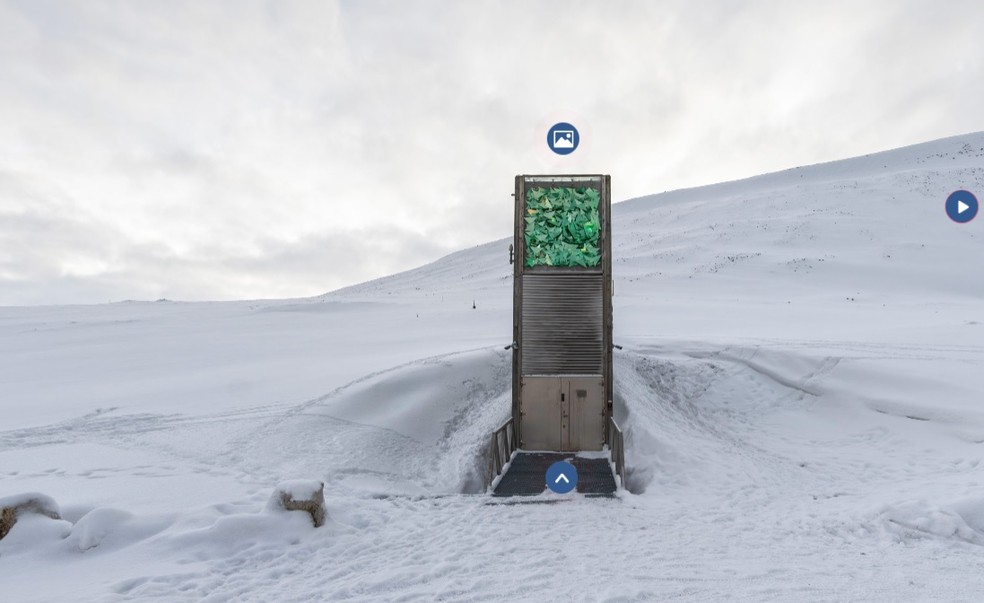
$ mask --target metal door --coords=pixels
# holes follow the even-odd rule
[[[592,450],[600,450],[605,442],[605,409],[604,398],[605,392],[604,381],[601,376],[563,377],[562,389],[567,391],[564,397],[568,404],[566,422],[567,436],[564,451]]]
[[[528,376],[522,378],[521,413],[521,448],[528,450],[568,451],[600,450],[605,442],[605,430],[604,379],[599,376]]]
[[[552,376],[523,376],[521,384],[520,447],[526,450],[562,451],[562,431],[561,378]]]

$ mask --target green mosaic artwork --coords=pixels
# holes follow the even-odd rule
[[[548,188],[537,187],[527,190],[525,225],[525,266],[592,267],[600,265],[600,220],[599,209],[600,195],[598,190],[593,188],[554,187]]]

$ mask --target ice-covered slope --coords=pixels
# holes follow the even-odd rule
[[[649,600],[980,600],[984,579],[976,569],[984,541],[984,496],[979,491],[984,442],[984,298],[982,222],[954,225],[943,212],[943,199],[957,187],[984,193],[984,134],[972,134],[864,157],[618,203],[614,207],[615,304],[618,417],[626,431],[630,491],[616,501],[577,499],[558,505],[491,505],[482,494],[482,451],[489,431],[508,414],[511,281],[506,239],[451,255],[433,264],[312,299],[208,304],[128,303],[95,306],[0,309],[0,496],[39,490],[60,502],[65,522],[25,521],[0,543],[3,600],[510,600],[618,601]],[[323,479],[331,522],[320,530],[261,512],[275,482],[289,478]]]

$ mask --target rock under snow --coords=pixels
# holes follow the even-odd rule
[[[324,483],[316,480],[289,480],[278,484],[268,504],[268,509],[293,511],[298,510],[307,512],[311,515],[314,527],[319,527],[324,524],[326,517],[326,512],[324,504]]]
[[[0,498],[0,539],[4,538],[17,521],[18,517],[26,513],[32,513],[46,516],[52,519],[61,520],[58,504],[50,497],[41,493],[32,492]]]

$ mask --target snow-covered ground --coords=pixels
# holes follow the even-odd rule
[[[63,521],[26,515],[0,543],[0,601],[604,601],[729,600],[766,601],[981,601],[984,597],[984,277],[984,221],[953,224],[942,210],[947,194],[958,187],[984,193],[984,134],[973,134],[860,158],[623,202],[614,206],[615,308],[617,418],[626,431],[627,491],[612,501],[569,496],[557,504],[515,504],[483,494],[487,436],[509,413],[510,272],[506,239],[460,252],[427,266],[313,299],[224,303],[133,302],[95,306],[0,308],[0,497],[39,491],[58,502]],[[277,482],[290,479],[324,480],[329,521],[317,530],[303,512],[277,512],[266,505]]]

